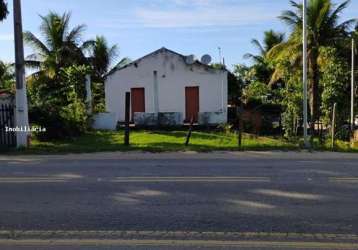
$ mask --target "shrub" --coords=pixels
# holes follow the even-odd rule
[[[87,113],[85,102],[85,76],[89,70],[84,66],[72,66],[61,70],[57,77],[53,79],[41,74],[32,78],[29,85],[30,113],[31,122],[43,127],[46,128],[46,133],[40,134],[38,135],[39,139],[45,140],[56,139],[67,137],[74,137],[79,136],[85,132],[89,127],[90,118]]]

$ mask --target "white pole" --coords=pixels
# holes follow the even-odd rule
[[[21,131],[16,134],[17,143],[17,147],[28,147],[28,138],[29,134],[27,130],[29,126],[28,115],[28,110],[25,75],[24,56],[23,38],[22,25],[21,4],[21,0],[13,0],[14,22],[15,56],[16,72],[16,113],[15,117],[16,121],[16,126],[25,131]]]
[[[224,79],[226,74],[224,70],[222,72],[222,80],[221,84],[222,100],[222,109],[221,107],[222,112],[225,112],[225,104],[224,97],[225,99],[224,94]]]
[[[355,87],[355,73],[354,75],[355,67],[355,42],[353,37],[352,42],[352,64],[351,81],[351,129],[352,133],[354,132],[355,122],[354,109]]]
[[[91,81],[91,77],[88,73],[85,78],[86,80],[86,84],[85,82],[86,88],[86,100],[87,112],[88,114],[92,114],[93,110],[92,105],[92,96]]]
[[[306,148],[310,148],[309,142],[307,129],[308,119],[308,104],[307,87],[308,83],[307,82],[307,41],[308,43],[307,34],[307,0],[303,0],[303,120],[304,140],[304,144]]]
[[[159,82],[158,75],[158,71],[153,71],[153,94],[154,108],[154,112],[157,117],[159,114],[159,91],[158,80]]]

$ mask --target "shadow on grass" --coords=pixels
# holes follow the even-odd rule
[[[199,138],[204,140],[217,139],[227,139],[231,140],[235,135],[234,134],[230,135],[227,135],[223,133],[205,132],[193,131],[192,133],[193,139],[194,137]],[[170,136],[178,138],[186,138],[188,131],[153,131],[152,134],[161,135]]]

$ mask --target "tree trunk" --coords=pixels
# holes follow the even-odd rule
[[[311,126],[311,132],[313,137],[315,134],[315,124],[319,119],[320,116],[319,111],[320,110],[319,105],[320,101],[319,100],[319,80],[320,76],[319,71],[319,67],[317,62],[318,56],[318,52],[314,50],[312,50],[310,54],[310,60],[309,58],[311,78],[310,87],[310,102],[309,100],[311,119],[310,118]]]

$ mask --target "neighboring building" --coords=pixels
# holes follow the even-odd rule
[[[10,91],[6,90],[0,90],[0,106],[4,104],[5,105],[14,105],[15,100],[14,93],[13,95]]]
[[[125,121],[125,92],[131,92],[131,120],[138,125],[162,125],[166,126],[175,125],[181,125],[193,119],[195,123],[203,125],[210,125],[227,123],[228,84],[228,75],[226,69],[217,69],[193,59],[192,56],[184,56],[168,49],[163,48],[154,52],[128,64],[120,68],[115,68],[107,75],[105,84],[106,104],[106,110],[110,113],[114,114],[115,120],[121,122]]]

